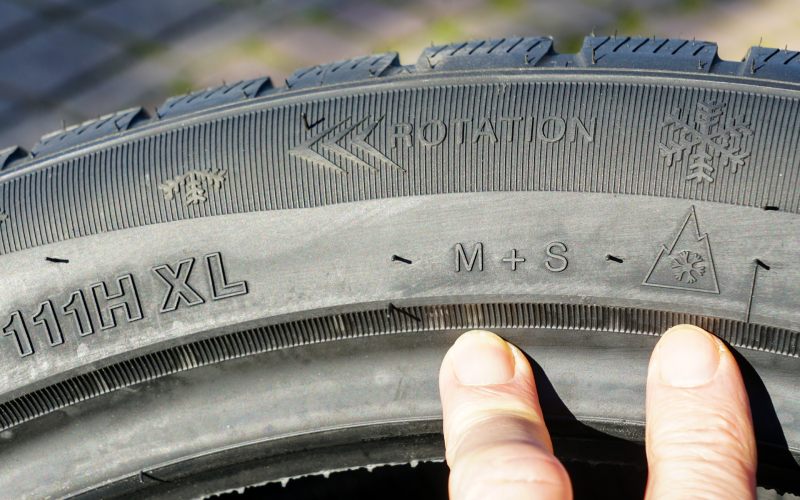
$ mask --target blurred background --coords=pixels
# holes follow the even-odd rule
[[[0,0],[0,148],[16,144],[29,148],[47,132],[131,106],[144,105],[151,111],[170,95],[269,74],[277,86],[298,67],[396,49],[405,64],[412,64],[424,46],[461,40],[516,35],[553,35],[558,52],[576,51],[583,37],[594,30],[598,34],[635,34],[693,38],[718,42],[722,58],[740,60],[751,45],[800,48],[800,0],[416,0],[412,1],[372,0]]]

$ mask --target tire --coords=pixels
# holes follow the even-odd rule
[[[659,335],[674,323],[691,322],[712,331],[734,347],[747,380],[759,443],[759,481],[764,495],[800,493],[800,358],[800,219],[800,57],[793,51],[753,47],[741,63],[719,60],[714,43],[668,39],[592,36],[577,54],[557,54],[550,38],[512,38],[430,47],[413,66],[402,66],[393,52],[300,70],[277,89],[264,77],[169,99],[151,118],[141,108],[126,110],[46,136],[29,153],[15,147],[0,151],[0,368],[5,375],[0,381],[0,495],[7,498],[140,496],[192,497],[324,471],[442,459],[437,366],[450,343],[467,328],[490,328],[521,346],[533,358],[547,419],[561,459],[599,464],[643,465],[644,381],[649,354]]]

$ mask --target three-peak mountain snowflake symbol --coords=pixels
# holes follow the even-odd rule
[[[675,236],[670,244],[662,244],[657,256],[642,284],[648,286],[686,290],[719,294],[719,287],[707,232],[701,234],[694,206],[692,206]]]
[[[744,120],[743,115],[732,116],[726,112],[726,104],[714,102],[697,103],[693,121],[689,121],[687,114],[681,109],[674,109],[660,125],[661,140],[659,144],[659,153],[668,168],[674,165],[687,165],[688,171],[685,180],[697,183],[712,183],[715,179],[715,167],[729,167],[733,173],[745,165],[750,155],[752,130]]]

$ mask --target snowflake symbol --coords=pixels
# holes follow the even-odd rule
[[[167,201],[174,199],[176,194],[184,191],[184,205],[187,206],[207,201],[207,187],[212,187],[218,190],[221,189],[226,174],[226,170],[214,170],[206,171],[192,170],[186,173],[165,181],[157,187],[163,192],[164,197]]]
[[[740,167],[744,167],[750,154],[752,130],[741,115],[732,117],[726,115],[725,105],[713,102],[701,103],[697,105],[693,124],[686,120],[681,109],[673,110],[660,126],[661,141],[658,146],[659,153],[668,168],[676,163],[688,165],[687,181],[698,183],[713,183],[715,166],[728,167],[735,173]]]
[[[677,281],[686,282],[691,284],[696,282],[698,278],[704,275],[706,270],[706,264],[702,256],[695,252],[685,250],[671,257],[672,261],[672,267],[673,275]]]

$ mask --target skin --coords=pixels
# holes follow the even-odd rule
[[[652,353],[648,371],[646,405],[646,445],[649,473],[645,499],[719,498],[755,499],[756,448],[749,403],[740,372],[732,354],[720,340],[702,329],[689,325],[678,325],[663,335]],[[446,458],[451,471],[449,485],[451,500],[491,499],[572,499],[571,483],[566,470],[554,455],[551,440],[543,419],[531,367],[519,349],[488,331],[471,331],[462,335],[446,354],[440,369],[440,391],[443,409]]]

